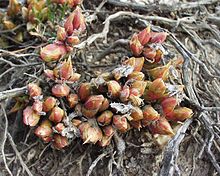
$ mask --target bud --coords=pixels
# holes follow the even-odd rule
[[[20,12],[21,8],[21,4],[16,0],[9,0],[9,5],[7,11],[7,15],[10,16],[15,16]]]
[[[69,36],[66,41],[69,45],[75,45],[79,44],[80,41],[78,36]]]
[[[130,75],[129,73],[128,79],[132,79],[141,81],[144,80],[145,75],[144,74],[144,73],[137,71],[132,72]]]
[[[113,114],[111,111],[107,110],[105,111],[101,114],[101,115],[97,117],[97,122],[99,122],[99,124],[103,126],[108,125],[110,124],[112,120]]]
[[[52,80],[56,79],[54,78],[54,74],[53,70],[47,69],[45,70],[44,71],[44,75],[48,78]]]
[[[56,104],[57,101],[56,100],[54,97],[50,96],[51,97],[48,97],[44,100],[43,105],[43,110],[44,112],[48,112],[52,110]]]
[[[113,118],[113,124],[115,127],[117,129],[121,132],[123,133],[127,131],[129,128],[129,126],[127,120],[125,116],[118,115],[114,115]]]
[[[143,55],[149,60],[147,61],[154,62],[155,60],[155,58],[157,54],[156,50],[152,48],[148,47],[143,49]]]
[[[73,119],[72,122],[73,125],[77,127],[79,127],[79,126],[82,122],[82,121],[77,119]]]
[[[61,133],[65,128],[64,124],[63,123],[59,123],[53,128],[59,133]]]
[[[68,34],[68,35],[72,35],[74,32],[74,34],[76,33],[77,34],[78,32],[82,32],[86,29],[85,20],[80,8],[78,6],[70,15],[67,19],[64,25],[64,27],[65,29]]]
[[[142,70],[143,66],[145,60],[144,57],[137,58],[133,57],[129,58],[129,59],[124,61],[124,64],[132,66],[134,69],[134,71],[136,71],[140,72]]]
[[[173,130],[169,123],[166,119],[162,117],[163,118],[160,118],[156,121],[153,122],[148,126],[150,130],[153,134],[171,135],[175,135],[174,134]]]
[[[110,97],[114,99],[119,97],[121,89],[121,85],[116,81],[114,80],[110,80],[112,81],[108,81],[107,84],[108,89],[108,93],[110,96]]]
[[[104,98],[104,100],[99,110],[99,112],[105,111],[105,110],[109,108],[109,100],[106,98]]]
[[[150,36],[151,34],[151,37],[150,42],[155,43],[163,43],[165,41],[168,34],[165,32],[151,32]]]
[[[123,88],[120,92],[120,100],[123,102],[127,102],[130,94],[130,90],[129,86],[125,85],[124,87],[123,85]]]
[[[77,103],[78,105],[79,99],[77,94],[71,94],[73,93],[69,94],[67,97],[67,100],[69,104],[70,108],[74,108],[76,105]]]
[[[103,135],[101,129],[97,126],[92,126],[87,122],[88,123],[84,123],[79,126],[80,132],[81,132],[81,136],[82,138],[84,143],[82,144],[91,143],[95,144],[96,142],[101,141]]]
[[[165,92],[166,88],[164,81],[160,78],[159,78],[155,80],[154,80],[151,85],[150,84],[149,90],[155,92],[153,93],[160,95],[158,94],[163,94]]]
[[[99,108],[101,107],[104,100],[104,99],[103,95],[94,95],[90,96],[86,102],[85,101],[84,107],[90,110],[100,109]]]
[[[143,114],[142,110],[138,107],[134,107],[131,112],[130,116],[132,117],[133,121],[138,121],[142,119],[143,119]]]
[[[131,126],[136,129],[140,130],[141,127],[142,129],[142,125],[140,120],[138,121],[130,121]]]
[[[98,145],[102,147],[105,147],[109,145],[111,141],[112,137],[107,136],[103,136],[101,140],[99,142],[98,140]]]
[[[134,95],[139,97],[143,95],[146,87],[147,86],[147,82],[145,81],[140,81],[136,80],[132,82],[130,89],[130,94]]]
[[[183,121],[187,119],[192,117],[193,113],[194,112],[190,109],[185,107],[180,107],[176,109],[172,112],[166,116],[166,119],[176,121]]]
[[[143,99],[142,99],[138,96],[136,96],[132,94],[129,96],[129,100],[133,106],[141,106],[143,103]]]
[[[78,94],[80,99],[82,102],[86,101],[88,97],[92,94],[92,88],[90,83],[82,83],[79,88],[78,90]]]
[[[57,123],[61,122],[64,116],[64,110],[57,106],[53,108],[49,117],[49,121],[50,120],[53,122]]]
[[[33,98],[33,97],[40,96],[42,92],[41,88],[36,84],[34,83],[29,83],[27,87],[29,94],[29,96]]]
[[[158,120],[160,118],[160,114],[150,105],[145,105],[147,106],[144,106],[142,110],[143,112],[143,120],[151,121]]]
[[[105,126],[102,128],[103,130],[104,135],[110,137],[114,135],[115,131],[115,129],[111,126],[113,125],[107,125],[109,126]]]
[[[47,45],[41,49],[40,54],[41,59],[46,62],[58,61],[59,59],[65,55],[66,55],[67,52],[65,46],[63,45],[54,44],[51,44]]]
[[[49,142],[52,138],[51,139],[53,131],[52,129],[52,125],[50,121],[49,120],[45,120],[39,125],[41,126],[38,126],[35,130],[35,132],[34,132],[36,136],[37,136],[45,142]]]
[[[24,109],[23,114],[23,121],[25,125],[34,126],[36,126],[38,123],[40,119],[40,115],[39,115],[32,110],[31,106],[28,106]]]
[[[71,57],[70,57],[62,63],[59,70],[60,74],[60,78],[63,80],[67,80],[71,77],[73,73],[73,69],[72,64]]]
[[[86,133],[88,129],[91,125],[90,126],[89,122],[82,122],[78,127],[79,130],[81,135],[82,136],[85,131]]]
[[[170,67],[171,67],[171,62],[169,62],[169,63],[163,66],[154,68],[150,70],[148,70],[149,75],[155,80],[155,79],[160,78],[161,78],[165,81],[168,79]]]
[[[174,111],[174,110],[178,103],[178,100],[177,99],[173,97],[171,97],[164,99],[161,103],[161,104],[163,111],[164,115],[166,116]]]
[[[96,142],[101,140],[103,135],[101,129],[97,126],[95,127],[89,127],[88,130],[88,136],[86,140],[84,140],[84,144],[87,143],[91,143],[95,144]]]
[[[67,137],[59,135],[60,134],[54,134],[53,146],[57,149],[58,149],[58,150],[63,148],[69,145]]]
[[[70,88],[65,84],[57,84],[53,86],[52,89],[52,94],[57,97],[63,97],[68,95],[70,91]]]
[[[99,110],[102,105],[102,104],[104,100],[104,99],[103,95],[94,95],[90,96],[86,102],[84,104],[82,108],[82,114],[88,118],[91,118],[95,116],[95,115]]]
[[[150,26],[147,27],[143,30],[138,33],[138,39],[142,46],[146,45],[150,40],[151,36],[150,30]]]
[[[67,32],[66,34],[65,28],[59,26],[57,30],[57,40],[61,41],[65,41],[65,40],[67,36]]]
[[[68,81],[73,82],[75,82],[79,80],[81,76],[81,74],[77,73],[73,73],[69,79],[68,80]]]
[[[43,103],[39,100],[35,100],[32,106],[32,110],[33,110],[38,114],[40,114],[42,112],[43,108]]]
[[[147,102],[147,100],[151,100],[152,101],[157,100],[166,96],[166,89],[167,89],[165,84],[163,80],[160,78],[159,78],[155,80],[151,83],[146,83],[149,84],[145,87],[147,87],[145,90],[144,98]]]
[[[36,23],[40,21],[45,21],[43,20],[47,19],[48,15],[48,8],[46,6],[46,1],[44,0],[39,0],[37,1],[31,1],[27,2],[28,6],[28,13],[27,18],[28,16],[28,21],[32,23]]]
[[[138,56],[142,53],[143,47],[138,38],[138,35],[136,34],[134,34],[131,39],[130,42],[130,48],[134,56]]]
[[[60,79],[60,68],[62,65],[62,61],[60,64],[60,62],[54,67],[53,72],[53,74],[55,78]]]

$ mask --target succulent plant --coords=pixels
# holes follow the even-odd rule
[[[23,114],[23,121],[25,125],[34,126],[36,126],[38,123],[40,119],[40,115],[35,112],[34,111],[31,106],[28,106],[24,109]]]
[[[48,97],[44,100],[43,105],[43,110],[44,112],[48,112],[52,110],[56,104],[57,102],[56,98],[55,98],[51,96],[49,97]]]
[[[53,86],[52,89],[52,94],[57,97],[64,97],[69,95],[70,89],[68,85],[64,84],[57,84]]]
[[[43,112],[46,113],[43,120],[35,130],[35,134],[45,142],[52,142],[55,148],[61,149],[69,145],[69,138],[74,137],[67,132],[76,132],[73,130],[78,129],[80,135],[74,135],[80,137],[84,144],[89,143],[96,144],[105,147],[111,144],[112,138],[116,131],[124,133],[133,128],[140,130],[144,130],[148,129],[152,134],[169,135],[174,135],[171,121],[175,122],[184,120],[191,117],[193,113],[191,109],[179,106],[180,100],[173,92],[180,91],[178,86],[172,85],[168,82],[170,68],[175,66],[171,60],[166,65],[161,65],[160,61],[163,57],[165,53],[161,47],[167,36],[167,33],[161,33],[151,32],[149,26],[137,34],[133,35],[130,42],[130,47],[132,52],[135,57],[131,57],[122,62],[120,66],[110,72],[103,73],[89,82],[78,83],[78,88],[72,87],[72,82],[77,82],[80,78],[80,74],[74,71],[72,59],[68,54],[67,48],[79,43],[79,34],[85,30],[85,20],[78,6],[70,15],[67,19],[63,27],[58,27],[57,32],[57,41],[44,47],[41,51],[41,57],[43,61],[48,62],[57,61],[52,68],[44,70],[45,79],[49,79],[52,83],[48,85],[51,91],[49,95],[35,83],[28,84],[28,91],[32,105],[25,108],[23,112],[23,120],[26,125],[33,126],[38,125]],[[79,1],[68,1],[68,3],[76,5]],[[63,1],[56,2],[63,4]],[[38,97],[43,96],[43,100]]]
[[[86,29],[85,20],[80,8],[78,7],[76,7],[76,8],[70,15],[67,19],[64,25],[64,27],[66,31],[70,36],[74,34],[74,35],[82,32]]]
[[[41,59],[46,62],[58,61],[60,58],[66,55],[67,51],[65,47],[66,46],[55,44],[50,44],[42,48],[42,49],[40,53]]]

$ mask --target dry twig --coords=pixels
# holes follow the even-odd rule
[[[3,104],[1,104],[1,108],[5,119],[5,128],[4,133],[2,137],[1,148],[2,157],[4,162],[5,167],[10,176],[14,176],[13,175],[7,164],[6,157],[4,151],[5,144],[7,139],[8,125],[8,121],[5,109],[3,106]]]
[[[164,4],[155,4],[144,5],[136,3],[133,3],[125,1],[122,2],[117,0],[109,0],[106,2],[115,6],[125,7],[146,12],[152,12],[157,10],[158,12],[158,8],[161,11],[171,12],[179,10],[178,11],[195,8],[197,8],[203,5],[208,5],[213,4],[218,2],[218,0],[203,0],[192,2],[180,2],[173,5],[172,6]]]
[[[27,86],[23,86],[25,87],[17,88],[13,89],[0,92],[0,101],[1,101],[7,98],[11,98],[19,96],[23,94],[27,91]]]
[[[107,153],[103,153],[99,155],[93,162],[90,166],[88,171],[87,172],[86,176],[90,176],[93,170],[99,161],[107,155]]]

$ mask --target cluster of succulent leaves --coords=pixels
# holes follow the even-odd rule
[[[42,38],[43,34],[44,35],[51,37],[53,36],[53,29],[63,18],[69,10],[74,8],[82,3],[82,0],[28,0],[24,2],[17,0],[9,0],[9,4],[6,12],[0,12],[0,27],[4,30],[13,30],[13,32],[9,33],[9,36],[14,43],[19,44],[24,41],[28,39],[31,35]],[[7,48],[10,40],[7,40],[7,35],[5,38],[3,35],[0,39],[1,46]],[[49,31],[45,30],[45,24],[47,20],[51,23]]]
[[[117,132],[124,133],[134,128],[148,130],[153,134],[167,135],[171,136],[174,135],[173,127],[177,123],[191,117],[192,115],[192,110],[188,108],[180,106],[181,97],[180,96],[183,90],[183,85],[172,85],[169,81],[170,70],[180,64],[175,60],[170,61],[165,65],[160,63],[166,53],[163,44],[168,34],[164,33],[151,32],[150,25],[146,28],[138,33],[133,35],[130,41],[130,49],[134,56],[123,61],[120,66],[109,72],[105,72],[89,82],[78,83],[81,75],[74,70],[72,62],[72,54],[75,49],[74,46],[80,42],[80,36],[86,29],[85,19],[78,5],[65,21],[64,26],[57,29],[57,37],[54,42],[43,47],[40,52],[40,57],[47,67],[44,71],[44,77],[47,85],[42,85],[37,82],[31,83],[27,86],[28,90],[29,100],[28,104],[23,111],[23,120],[24,124],[33,127],[36,135],[43,141],[47,143],[51,142],[55,148],[61,149],[69,145],[71,141],[77,137],[81,138],[84,144],[89,143],[97,144],[103,147],[107,146],[111,143],[113,135]],[[70,0],[65,3],[73,7],[81,3],[81,1]],[[54,0],[55,3],[62,4],[64,1]]]

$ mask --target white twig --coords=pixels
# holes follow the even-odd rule
[[[0,101],[1,101],[7,98],[14,97],[18,96],[26,92],[27,91],[27,87],[25,85],[24,87],[18,88],[13,89],[0,92]]]
[[[21,164],[23,168],[27,173],[29,176],[33,176],[33,175],[23,160],[19,152],[16,147],[16,144],[15,144],[11,135],[9,132],[7,132],[7,136],[12,147],[15,153]]]
[[[6,169],[10,176],[14,176],[13,175],[8,166],[7,163],[4,151],[5,144],[7,139],[8,124],[8,121],[7,116],[5,110],[5,109],[1,103],[1,107],[4,115],[5,121],[5,128],[2,142],[1,146],[1,150],[2,156],[4,163]]]
[[[89,168],[89,170],[87,172],[86,176],[90,176],[93,170],[99,161],[107,155],[107,153],[103,153],[99,155],[93,162]]]
[[[104,22],[104,27],[101,33],[97,33],[92,35],[85,41],[75,46],[75,48],[82,49],[86,47],[84,46],[88,46],[91,44],[96,40],[99,38],[103,38],[105,39],[104,42],[108,41],[107,40],[107,35],[109,31],[110,22],[115,19],[119,17],[125,16],[129,16],[134,18],[138,18],[146,20],[158,21],[162,21],[171,25],[172,26],[176,26],[176,24],[178,24],[182,22],[189,23],[191,23],[195,21],[194,18],[189,18],[191,17],[185,18],[181,18],[177,20],[175,20],[163,17],[153,16],[148,16],[137,14],[132,12],[124,11],[120,11],[118,12],[113,14],[108,17]]]

